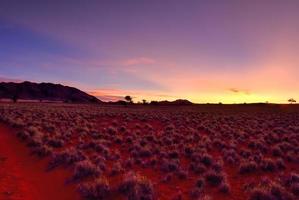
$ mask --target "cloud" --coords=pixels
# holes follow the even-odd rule
[[[230,91],[235,93],[239,93],[239,90],[234,88],[232,88],[228,90],[230,90]]]
[[[145,99],[149,101],[154,100],[166,100],[164,99],[170,100],[174,100],[178,98],[177,96],[174,96],[166,94],[162,94],[157,91],[152,91],[134,90],[130,90],[114,88],[100,88],[88,92],[89,94],[97,97],[101,100],[106,101],[112,101],[123,100],[126,95],[129,95],[133,97],[135,102]]]
[[[128,59],[123,61],[122,64],[125,66],[140,65],[148,65],[156,63],[156,61],[154,59],[146,57],[136,57],[138,58],[134,58]]]
[[[102,101],[107,102],[111,101],[114,102],[121,100],[124,100],[124,97],[120,96],[106,95],[102,96],[95,96],[98,98]]]
[[[244,90],[235,88],[231,88],[228,90],[234,93],[240,93],[248,95],[250,95],[250,91],[248,90]]]

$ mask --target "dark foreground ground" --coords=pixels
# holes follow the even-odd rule
[[[133,200],[144,199],[231,199],[235,200],[248,199],[255,200],[262,199],[299,199],[299,106],[295,105],[208,105],[186,106],[106,106],[69,104],[23,103],[0,103],[0,199],[129,199]]]

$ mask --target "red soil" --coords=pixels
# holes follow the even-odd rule
[[[76,200],[80,199],[74,185],[66,185],[65,182],[66,178],[70,176],[70,172],[63,169],[57,169],[50,172],[46,172],[47,160],[45,159],[40,159],[35,156],[30,155],[29,149],[14,136],[14,131],[0,124],[0,199],[7,200],[13,199],[32,200],[42,199],[45,200]]]

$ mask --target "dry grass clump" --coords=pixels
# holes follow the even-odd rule
[[[93,182],[91,182],[80,184],[79,183],[78,190],[82,197],[88,200],[104,200],[108,198],[111,193],[111,188],[107,179],[105,179],[101,178],[96,180]]]
[[[82,160],[84,161],[77,162],[75,165],[75,167],[73,175],[71,179],[73,181],[80,181],[87,178],[93,178],[97,177],[101,174],[101,170],[98,167],[88,160]]]
[[[256,163],[252,161],[247,162],[247,161],[243,162],[242,162],[239,167],[239,173],[242,174],[247,174],[256,172],[258,169],[258,167]]]
[[[52,154],[51,160],[50,161],[48,165],[48,169],[52,169],[58,166],[63,165],[70,165],[75,163],[86,159],[86,157],[82,152],[77,150],[73,148],[71,148],[64,150],[64,151]]]
[[[211,186],[217,186],[221,185],[221,184],[224,180],[224,176],[221,174],[217,174],[216,172],[210,171],[211,172],[207,172],[205,175],[205,179],[206,183],[210,185]]]
[[[129,173],[126,173],[123,180],[118,187],[118,191],[123,194],[126,195],[129,200],[140,200],[142,199],[147,200],[151,200],[155,199],[155,195],[152,183],[146,178],[142,176],[136,174],[132,172],[127,172]]]

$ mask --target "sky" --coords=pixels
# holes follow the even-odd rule
[[[241,103],[259,102],[286,103],[289,98],[299,99],[299,1],[293,0],[183,0],[61,0],[0,0],[0,81],[24,81],[61,83],[81,89],[106,101],[122,99],[126,95],[132,95],[134,101],[147,100],[163,100],[186,99],[198,103]]]

